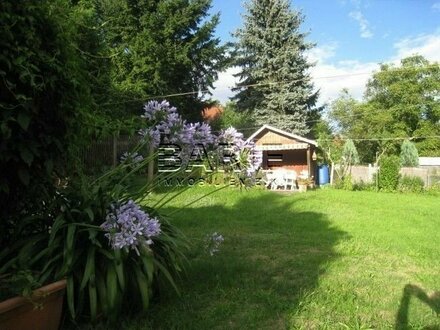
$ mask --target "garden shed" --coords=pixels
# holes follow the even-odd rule
[[[282,130],[269,125],[264,125],[249,137],[247,141],[253,141],[256,145],[257,150],[263,151],[263,162],[262,164],[263,170],[276,170],[281,169],[293,171],[302,176],[313,177],[316,169],[316,154],[317,142],[313,140],[294,134]]]

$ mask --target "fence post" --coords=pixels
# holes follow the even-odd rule
[[[150,160],[148,164],[147,173],[147,180],[149,183],[153,181],[154,175],[154,156],[153,158],[154,152],[154,146],[152,142],[151,142],[148,149],[148,157]]]

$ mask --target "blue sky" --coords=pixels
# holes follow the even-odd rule
[[[309,33],[308,41],[316,43],[316,47],[308,54],[310,60],[317,64],[311,71],[316,87],[321,90],[320,103],[329,102],[335,98],[341,88],[348,87],[355,97],[361,98],[367,80],[380,62],[396,63],[402,58],[415,53],[423,55],[431,61],[440,61],[440,1],[418,0],[292,0],[291,4],[293,9],[299,9],[306,17],[301,29]],[[241,15],[244,11],[242,0],[213,0],[212,12],[220,12],[220,23],[216,32],[223,42],[232,40],[231,33],[242,25]],[[231,68],[219,75],[213,97],[225,102],[232,94],[229,89],[235,81],[231,74],[237,72],[237,68]],[[325,78],[330,76],[340,76],[336,78]]]

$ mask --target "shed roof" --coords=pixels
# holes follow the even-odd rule
[[[255,140],[256,137],[265,130],[268,130],[291,138],[300,141],[316,146],[318,145],[316,141],[314,140],[308,139],[298,135],[284,131],[282,130],[269,125],[265,124],[248,138],[247,141],[251,141]]]

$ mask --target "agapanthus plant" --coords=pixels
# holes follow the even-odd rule
[[[218,159],[215,163],[225,167],[220,169],[230,171],[243,177],[249,178],[254,177],[260,166],[262,161],[262,156],[261,152],[256,150],[255,145],[251,142],[245,140],[242,134],[232,127],[221,131],[219,135],[213,134],[210,125],[205,123],[188,123],[181,118],[177,112],[176,108],[170,106],[168,102],[149,101],[145,106],[143,118],[145,118],[149,127],[140,131],[141,136],[150,141],[150,146],[154,148],[158,147],[160,143],[170,143],[177,144],[180,148],[179,158],[182,162],[183,168],[191,161],[191,157],[196,157],[200,155],[199,149],[202,147],[207,151],[211,158],[220,157],[224,159]]]

